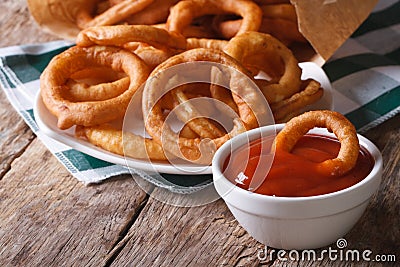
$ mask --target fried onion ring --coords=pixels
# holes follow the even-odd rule
[[[165,122],[165,118],[163,114],[161,106],[157,102],[163,86],[163,81],[157,78],[158,73],[170,67],[184,62],[205,61],[220,63],[232,67],[236,70],[240,71],[248,76],[249,72],[245,69],[234,59],[222,52],[217,50],[199,48],[186,51],[170,58],[158,66],[150,75],[143,92],[142,105],[145,127],[147,131],[159,144],[163,144],[164,149],[181,158],[201,164],[209,164],[212,158],[213,152],[231,137],[245,130],[244,125],[253,124],[258,125],[257,118],[251,111],[249,104],[242,99],[242,103],[238,103],[238,107],[240,118],[233,119],[234,125],[232,131],[221,137],[210,140],[198,138],[192,139],[179,137]],[[231,78],[231,88],[233,91],[238,90],[237,94],[247,96],[253,97],[252,100],[259,101],[259,99],[255,99],[253,92],[254,88],[251,88],[240,81],[241,79],[232,75]],[[201,152],[203,146],[207,149],[206,153]]]
[[[302,82],[302,91],[295,94],[289,98],[270,105],[272,111],[275,119],[275,123],[280,123],[285,122],[303,112],[303,108],[317,101],[322,97],[324,92],[319,82],[309,79]]]
[[[170,8],[180,0],[154,0],[152,3],[142,10],[132,15],[126,19],[127,24],[131,24],[150,25],[164,22],[167,20],[169,13]]]
[[[94,17],[93,18],[89,10],[81,10],[77,15],[76,19],[76,23],[79,28],[84,29],[95,26],[99,26],[112,25],[124,20],[131,15],[138,12],[142,10],[151,4],[155,0],[125,0],[111,7],[102,13]]]
[[[58,118],[57,126],[61,129],[66,129],[74,125],[79,125],[90,126],[104,123],[114,119],[123,117],[130,101],[134,94],[143,82],[147,79],[149,72],[148,66],[136,55],[125,50],[113,47],[95,46],[86,48],[74,46],[61,53],[53,58],[40,77],[40,91],[43,102],[50,112]],[[83,69],[93,66],[93,65],[111,67],[114,71],[126,73],[130,80],[129,87],[121,94],[113,98],[102,101],[92,101],[76,102],[66,99],[65,92],[68,88],[65,84],[72,74]]]
[[[153,69],[160,64],[175,54],[176,54],[176,52],[170,49],[158,49],[151,46],[138,46],[134,51],[134,53],[138,55],[151,69]]]
[[[187,38],[187,47],[186,49],[188,50],[196,48],[206,48],[219,50],[223,50],[226,45],[228,44],[228,41],[224,40],[213,39],[205,38]]]
[[[288,45],[294,42],[298,42],[303,43],[307,42],[307,39],[302,35],[298,29],[297,23],[286,19],[277,18],[271,19],[273,18],[263,18],[263,22],[258,32],[268,33],[275,37],[287,45]]]
[[[327,176],[339,176],[349,171],[355,166],[360,148],[356,131],[354,125],[338,112],[325,110],[319,110],[317,111],[309,111],[291,119],[277,135],[275,141],[276,150],[282,150],[287,152],[291,151],[299,139],[311,129],[315,127],[325,127],[336,135],[341,144],[339,152],[336,158],[332,159],[329,159],[317,164],[317,171]]]
[[[248,31],[257,31],[261,25],[262,11],[260,7],[252,1],[240,0],[226,0],[222,1],[218,0],[185,0],[179,2],[171,8],[166,24],[169,31],[176,32],[183,34],[185,28],[190,25],[193,19],[204,15],[213,14],[215,15],[220,14],[237,14],[243,18],[238,34]]]
[[[269,69],[264,68],[269,59],[270,56],[278,55],[281,61],[284,65],[284,71],[276,83],[268,84],[261,84],[260,88],[269,103],[274,103],[287,98],[296,93],[300,90],[301,80],[301,70],[296,59],[290,49],[288,48],[278,40],[271,35],[257,32],[247,32],[231,39],[224,50],[227,54],[233,57],[243,64],[247,68],[266,72],[268,75]]]
[[[96,44],[98,45],[123,46],[131,42],[142,42],[158,48],[186,49],[186,39],[182,36],[175,33],[171,33],[163,29],[147,25],[116,25],[114,26],[101,26],[89,28],[81,31],[76,38],[76,42],[78,46],[90,46]]]
[[[111,68],[101,67],[91,67],[79,71],[72,74],[65,84],[70,88],[66,92],[66,98],[72,101],[78,102],[81,101],[100,101],[115,97],[119,95],[129,87],[130,80],[123,72],[114,72]]]
[[[199,137],[204,138],[209,138],[214,139],[222,136],[226,133],[223,132],[211,122],[206,118],[202,117],[205,115],[199,113],[196,108],[190,103],[189,98],[185,95],[183,87],[188,86],[185,84],[171,91],[171,93],[174,98],[176,102],[176,107],[179,107],[179,112],[175,112],[180,120],[187,123],[187,124]]]
[[[116,97],[124,92],[129,87],[130,81],[129,77],[124,77],[113,82],[96,84],[97,85],[91,85],[84,83],[79,83],[72,80],[68,80],[65,84],[70,88],[67,92],[68,97],[65,97],[73,101],[79,102],[86,101],[101,101]]]
[[[103,125],[90,126],[86,127],[82,126],[76,126],[75,133],[78,137],[85,138],[92,144],[113,153],[123,156],[139,159],[162,160],[168,160],[161,146],[152,140],[141,136],[119,130],[108,124],[101,124]]]
[[[287,46],[295,42],[299,42],[304,43],[308,40],[299,32],[297,21],[293,21],[292,15],[288,14],[287,16],[277,17],[273,17],[265,16],[262,18],[262,22],[259,28],[258,32],[270,34],[279,40]],[[219,34],[221,38],[230,39],[237,35],[242,23],[242,19],[231,19],[227,16],[223,16],[219,15],[214,17],[213,24],[213,29]]]
[[[290,4],[275,4],[273,5],[263,5],[259,7],[262,9],[263,15],[264,17],[275,18],[285,19],[297,23],[297,16],[296,11],[294,6]]]

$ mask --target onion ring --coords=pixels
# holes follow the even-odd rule
[[[196,48],[206,48],[210,49],[223,50],[224,48],[228,43],[228,41],[224,40],[213,39],[205,38],[187,38],[187,45],[186,49],[188,50]]]
[[[276,150],[282,150],[288,152],[290,152],[298,140],[311,129],[315,127],[325,127],[336,135],[342,145],[336,158],[327,160],[317,164],[317,171],[327,176],[339,176],[349,171],[355,166],[360,148],[356,131],[354,125],[338,112],[325,110],[319,110],[317,111],[309,111],[291,119],[277,135],[275,141]]]
[[[255,0],[253,1],[260,5],[279,4],[289,3],[290,5],[290,0]]]
[[[319,100],[322,96],[324,91],[321,87],[320,83],[311,79],[302,82],[302,91],[295,94],[289,98],[270,105],[272,111],[275,119],[275,123],[280,123],[285,122],[301,113],[303,108]]]
[[[154,0],[152,3],[142,10],[132,15],[126,19],[127,24],[131,24],[150,25],[164,22],[167,20],[169,13],[170,8],[180,0]]]
[[[65,84],[70,88],[66,92],[66,98],[74,102],[85,101],[99,101],[104,100],[118,96],[120,94],[128,88],[130,82],[128,77],[123,72],[114,72],[111,68],[101,67],[91,67],[79,71],[72,74]]]
[[[40,80],[40,91],[43,102],[50,112],[58,118],[57,126],[61,129],[67,129],[75,124],[79,125],[90,126],[107,122],[117,118],[123,117],[131,99],[134,94],[143,82],[147,79],[149,72],[148,66],[136,55],[125,50],[113,47],[94,46],[86,48],[74,46],[54,57],[41,75]],[[65,91],[69,89],[65,84],[71,74],[94,65],[111,67],[114,71],[126,73],[130,80],[130,84],[126,91],[116,97],[108,99],[104,101],[95,101],[75,102],[65,99]]]
[[[260,71],[265,71],[268,75],[268,71],[263,67],[268,61],[268,57],[275,54],[279,56],[284,65],[284,72],[280,77],[278,83],[269,84],[260,86],[260,88],[269,103],[274,103],[287,98],[296,93],[300,90],[301,80],[301,70],[296,59],[291,51],[277,39],[270,35],[257,32],[247,32],[231,39],[226,47],[225,46],[224,52],[233,57],[243,64],[245,67],[250,65]]]
[[[176,107],[180,106],[176,113],[179,119],[184,122],[188,122],[186,123],[199,137],[204,138],[209,138],[214,139],[222,136],[226,133],[223,132],[211,122],[206,118],[202,117],[205,115],[199,113],[196,108],[190,102],[188,98],[183,91],[185,86],[188,84],[185,84],[171,91],[171,93],[174,98],[176,102]]]
[[[233,98],[231,93],[225,88],[219,85],[223,83],[223,76],[224,76],[223,72],[219,69],[215,67],[213,67],[211,73],[211,80],[212,82],[210,86],[210,93],[213,98],[218,100],[220,101],[230,108],[236,113],[239,114],[238,108]],[[219,107],[218,105],[217,108]]]
[[[198,48],[186,51],[170,58],[158,66],[150,75],[143,92],[142,105],[145,127],[147,131],[159,144],[163,144],[164,149],[181,158],[201,164],[209,164],[213,155],[213,151],[220,146],[231,137],[245,130],[243,123],[247,124],[254,120],[257,125],[257,118],[245,110],[249,108],[249,104],[244,102],[238,105],[239,109],[240,118],[234,119],[234,127],[231,132],[221,137],[209,140],[199,138],[191,139],[179,137],[165,122],[165,118],[162,112],[161,106],[157,102],[162,85],[157,83],[163,83],[159,79],[155,78],[160,72],[170,67],[184,62],[201,61],[215,62],[230,66],[244,73],[248,73],[238,62],[221,51],[209,49]],[[232,75],[231,80],[231,88],[242,89],[237,94],[246,96],[251,95],[253,88],[245,87],[241,87],[241,82]],[[201,152],[202,145],[208,149],[206,154]]]
[[[276,18],[263,18],[263,22],[258,32],[268,33],[272,35],[287,45],[289,45],[294,42],[306,43],[307,39],[302,35],[298,29],[297,23],[286,19]]]
[[[282,18],[277,18],[263,17],[261,25],[258,32],[270,34],[287,46],[295,42],[299,42],[304,43],[308,42],[306,38],[301,34],[298,28],[297,22],[288,19]],[[213,28],[222,38],[229,39],[237,35],[241,25],[242,19],[227,20],[223,20],[220,16],[216,16],[213,22]]]
[[[122,1],[106,10],[106,11],[98,15],[93,18],[89,11],[90,10],[81,10],[77,15],[76,19],[76,23],[79,28],[84,29],[95,26],[99,26],[112,25],[124,20],[131,15],[138,12],[142,10],[152,3],[155,0],[126,0]]]
[[[175,33],[171,33],[163,29],[147,25],[116,25],[114,26],[101,26],[89,28],[81,31],[76,38],[76,45],[81,46],[102,45],[123,46],[131,42],[142,42],[158,48],[186,49],[186,38]]]
[[[212,39],[216,37],[216,35],[214,31],[209,27],[204,25],[189,25],[182,30],[184,31],[180,34],[187,38],[203,38]],[[167,30],[167,26],[166,23],[162,23],[158,24],[152,25],[154,27],[163,29]]]
[[[272,5],[264,5],[260,6],[261,9],[264,17],[273,18],[277,18],[289,20],[295,23],[297,23],[297,16],[296,11],[294,6],[290,4],[276,4]]]
[[[96,84],[97,85],[91,85],[84,83],[78,83],[72,80],[67,80],[66,84],[69,88],[66,93],[66,98],[71,100],[75,102],[90,101],[101,101],[116,97],[124,92],[129,87],[130,81],[129,77],[124,77],[120,79],[113,82]]]
[[[152,140],[141,136],[119,130],[108,124],[101,124],[103,125],[89,126],[88,127],[82,126],[77,126],[74,133],[79,137],[84,137],[92,144],[113,153],[123,156],[139,159],[162,160],[168,160],[161,146]]]
[[[177,54],[177,52],[173,51],[170,49],[158,49],[151,46],[142,46],[144,45],[137,47],[134,51],[134,53],[138,55],[151,69],[153,69],[173,55]]]
[[[222,14],[233,13],[239,15],[244,19],[238,32],[240,34],[249,31],[257,31],[261,25],[262,11],[260,7],[252,1],[240,0],[226,0],[222,1],[216,0],[185,0],[179,2],[171,8],[166,24],[169,31],[181,33],[182,34],[185,28],[190,25],[194,18],[209,14]]]

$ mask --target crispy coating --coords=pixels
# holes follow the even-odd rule
[[[294,117],[300,114],[306,106],[316,102],[323,96],[323,90],[321,87],[320,83],[312,79],[307,80],[302,82],[302,90],[288,98],[270,105],[272,111],[275,119],[275,123],[280,123],[285,122]]]
[[[123,46],[131,42],[142,42],[158,48],[186,49],[186,39],[181,35],[169,32],[163,29],[147,25],[116,25],[114,26],[104,26],[92,27],[81,31],[77,37],[76,42],[78,46],[106,45],[115,46]]]
[[[319,110],[306,112],[292,119],[284,126],[283,130],[278,133],[275,140],[276,149],[290,152],[300,138],[310,130],[315,127],[324,127],[333,132],[341,143],[341,146],[337,158],[326,160],[318,164],[318,171],[327,176],[339,176],[349,171],[355,166],[358,156],[360,147],[355,127],[347,118],[338,112],[325,110]]]
[[[143,112],[146,130],[158,143],[163,145],[164,149],[170,152],[176,156],[200,164],[209,164],[216,149],[233,136],[245,130],[244,125],[251,120],[257,121],[252,113],[253,117],[243,117],[243,121],[236,119],[234,121],[234,127],[232,131],[220,137],[211,140],[209,139],[196,138],[192,139],[180,137],[165,123],[165,119],[162,110],[161,105],[157,103],[161,88],[162,88],[161,81],[155,78],[159,72],[168,68],[184,62],[203,61],[207,61],[225,64],[240,70],[244,73],[248,72],[238,62],[221,51],[208,49],[199,48],[187,51],[172,57],[158,66],[150,75],[143,92],[142,105]],[[241,89],[243,93],[247,92],[250,96],[252,88],[246,87]],[[237,79],[231,76],[231,81],[238,83]],[[243,114],[250,115],[246,112],[240,113],[241,120]],[[246,109],[241,105],[238,111]],[[245,107],[249,110],[249,104]]]
[[[162,160],[167,160],[167,157],[159,144],[150,139],[127,132],[123,133],[122,130],[114,128],[114,127],[108,124],[101,124],[103,125],[89,126],[76,126],[76,136],[86,138],[89,142],[101,148],[116,154],[133,158],[139,159]]]
[[[216,15],[217,14],[237,14],[243,18],[238,34],[248,31],[257,31],[261,25],[262,11],[260,7],[252,1],[240,0],[226,0],[222,1],[218,0],[185,0],[179,2],[171,8],[169,16],[167,20],[167,30],[174,32],[183,33],[184,29],[191,24],[194,18],[210,14]]]
[[[84,29],[95,26],[101,26],[112,25],[124,20],[133,14],[138,12],[144,9],[151,4],[155,0],[126,0],[120,2],[94,17],[93,17],[89,9],[83,9],[78,12],[76,20],[77,26],[82,29]]]
[[[268,73],[269,69],[264,69],[265,62],[268,62],[271,54],[279,57],[284,64],[284,71],[277,82],[263,85],[260,88],[269,103],[274,103],[287,98],[300,90],[301,78],[301,71],[297,60],[289,49],[277,39],[270,35],[257,32],[247,32],[231,39],[224,50],[227,54],[235,58],[245,66],[249,65],[254,69]]]
[[[138,57],[134,54],[119,48],[98,46],[94,46],[85,48],[74,46],[53,58],[40,77],[40,91],[43,102],[50,112],[58,118],[57,126],[61,129],[67,129],[74,125],[78,125],[91,126],[104,123],[124,116],[127,107],[132,97],[143,82],[147,79],[149,72],[148,66]],[[94,65],[110,67],[117,72],[124,72],[130,79],[129,87],[121,94],[115,97],[102,101],[90,101],[76,102],[69,100],[65,97],[69,87],[65,84],[72,73],[92,66]]]

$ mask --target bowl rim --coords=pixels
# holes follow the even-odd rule
[[[344,206],[336,209],[336,212],[340,212],[360,204],[369,199],[376,190],[380,183],[383,164],[382,156],[379,150],[370,140],[357,133],[360,145],[368,151],[374,160],[374,165],[370,173],[363,179],[359,182],[347,188],[326,194],[312,196],[298,197],[286,197],[265,195],[248,191],[237,186],[225,177],[222,172],[222,166],[224,161],[231,151],[245,144],[244,140],[256,140],[262,133],[275,130],[278,131],[284,127],[284,124],[275,124],[253,129],[234,137],[223,144],[215,153],[212,164],[213,176],[213,182],[217,192],[224,200],[240,209],[245,210],[242,204],[228,196],[232,192],[241,198],[245,198],[260,202],[274,204],[297,204],[306,202],[310,203],[314,202],[316,205],[320,205],[316,202],[323,203],[328,203],[331,199],[341,197]],[[336,136],[332,133],[330,133],[324,128],[314,128],[308,133],[316,133],[331,136]],[[350,206],[348,195],[359,191],[357,199],[353,201],[352,205]],[[221,186],[225,188],[232,187],[228,192],[222,192]],[[334,208],[329,209],[323,214],[332,214]]]

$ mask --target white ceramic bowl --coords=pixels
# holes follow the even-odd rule
[[[357,184],[342,190],[327,194],[308,197],[277,197],[258,194],[243,189],[230,182],[222,173],[223,164],[231,152],[250,141],[269,134],[273,134],[283,128],[283,124],[267,126],[252,130],[237,136],[227,142],[216,152],[212,164],[213,178],[215,188],[239,223],[246,231],[258,241],[270,247],[281,249],[312,249],[326,246],[333,243],[343,236],[354,226],[365,210],[371,197],[376,191],[380,184],[382,173],[382,157],[376,146],[363,136],[358,135],[360,145],[367,149],[372,156],[375,162],[372,170],[368,176]],[[309,132],[332,136],[326,129],[316,128]]]

